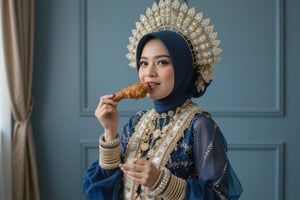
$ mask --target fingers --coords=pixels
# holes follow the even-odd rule
[[[143,170],[143,166],[139,164],[131,163],[129,164],[120,164],[120,166],[119,166],[123,172],[128,173],[135,172],[133,173],[138,172],[142,172]]]
[[[120,164],[120,167],[122,171],[126,174],[128,178],[140,184],[144,183],[143,177],[144,175],[144,169],[142,165],[133,164],[133,163],[131,164]]]
[[[105,95],[101,97],[100,98],[98,105],[95,111],[95,115],[98,116],[99,114],[104,112],[105,113],[112,113],[116,112],[117,104],[118,103],[113,100],[112,101],[112,97],[115,95],[110,94],[112,95]]]
[[[150,161],[140,158],[134,158],[136,159],[132,159],[130,163],[122,164],[120,164],[120,169],[126,174],[128,178],[138,183],[147,187],[152,187],[157,178],[160,172],[160,170],[155,167]]]
[[[114,95],[112,94],[108,94],[110,95],[105,95],[101,97],[100,98],[98,105],[96,109],[97,110],[98,110],[102,107],[104,106],[102,105],[108,105],[106,104],[110,105],[115,106],[118,104],[112,99]]]
[[[94,114],[95,114],[95,116],[101,124],[105,131],[105,133],[111,133],[113,134],[112,137],[115,137],[116,132],[117,134],[118,118],[118,107],[117,102],[116,102],[111,98],[115,95],[110,94],[109,95],[105,95],[100,98],[99,102]]]

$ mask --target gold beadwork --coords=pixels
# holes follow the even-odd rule
[[[154,155],[157,145],[158,147],[166,136],[167,136],[169,128],[172,127],[176,120],[178,115],[183,112],[185,111],[185,107],[191,104],[193,102],[191,100],[187,100],[182,106],[183,107],[178,107],[174,113],[174,111],[170,111],[167,113],[163,113],[159,114],[155,112],[151,117],[151,119],[147,125],[147,128],[145,128],[145,131],[141,137],[140,142],[140,156],[143,157],[145,156],[147,159],[151,159]],[[159,122],[161,118],[163,122],[162,127],[162,131],[159,124]],[[169,120],[168,124],[166,124],[167,117]]]
[[[148,156],[151,155],[149,159],[156,166],[160,169],[165,166],[167,162],[170,157],[172,151],[174,151],[178,141],[184,134],[184,132],[188,127],[195,114],[203,112],[204,111],[195,104],[189,100],[182,106],[177,108],[175,113],[174,111],[173,121],[178,121],[174,123],[173,122],[173,126],[163,134],[163,138],[159,139],[155,144],[155,148],[149,149]],[[124,154],[124,163],[130,162],[131,159],[137,157],[145,157],[141,153],[141,146],[140,139],[145,133],[149,131],[148,125],[152,124],[153,115],[158,114],[152,109],[146,113],[142,116],[139,122],[135,127],[135,131],[128,141],[126,151]],[[124,188],[131,188],[130,191],[124,191],[124,199],[135,199],[135,195],[137,190],[139,186],[137,183],[130,180],[124,176]],[[142,186],[140,196],[143,197],[148,193],[148,189]],[[185,199],[184,197],[180,198],[181,199]],[[158,200],[158,197],[154,198]]]
[[[129,39],[128,52],[126,56],[130,62],[129,65],[132,67],[136,67],[136,49],[139,41],[145,34],[162,30],[170,30],[176,32],[181,35],[186,39],[192,53],[195,68],[199,69],[199,66],[205,65],[209,66],[209,70],[206,66],[204,69],[200,69],[198,74],[198,84],[201,82],[209,83],[212,79],[213,67],[212,65],[222,61],[219,56],[222,51],[219,47],[221,41],[217,39],[217,32],[213,32],[214,26],[210,25],[210,18],[203,19],[203,12],[197,13],[196,14],[195,7],[189,8],[185,2],[182,4],[177,0],[172,1],[170,0],[160,0],[158,4],[154,2],[151,8],[146,8],[146,15],[140,15],[140,21],[136,23],[136,28],[132,30],[132,35]]]

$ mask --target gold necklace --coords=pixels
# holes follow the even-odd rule
[[[148,159],[156,163],[155,156],[161,157],[161,159],[166,159],[162,155],[165,151],[161,152],[162,148],[166,150],[171,146],[176,145],[168,142],[168,138],[173,138],[178,132],[174,130],[175,126],[178,131],[179,135],[182,135],[190,121],[186,121],[184,116],[186,112],[190,110],[190,107],[194,105],[191,100],[187,100],[182,106],[176,109],[175,113],[160,114],[156,113],[153,109],[149,111],[142,116],[137,124],[134,129],[134,132],[129,139],[127,145],[126,150],[124,156],[126,162],[135,157],[140,157]],[[125,177],[124,183],[125,183],[125,191],[124,195],[129,198],[134,199],[145,199],[145,188],[138,184],[129,180]],[[157,126],[159,128],[161,133],[156,133]],[[154,135],[158,135],[159,136],[155,139]],[[149,145],[144,145],[143,143],[147,143]],[[158,121],[160,122],[159,126],[158,126]],[[180,123],[184,121],[184,124]],[[178,137],[176,141],[179,139]]]
[[[176,120],[180,114],[184,111],[185,111],[185,107],[192,103],[191,100],[187,100],[182,106],[177,108],[175,112],[173,110],[169,110],[167,113],[163,113],[159,114],[160,113],[155,112],[152,114],[151,119],[146,126],[142,135],[140,139],[140,146],[139,144],[140,149],[139,152],[138,157],[143,157],[147,159],[151,159],[154,156],[156,148],[162,143],[167,134],[169,130],[173,125]]]

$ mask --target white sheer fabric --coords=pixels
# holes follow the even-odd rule
[[[2,137],[2,130],[0,130],[0,199],[5,199],[5,190],[4,185],[5,187],[4,178],[4,173],[5,175],[4,168],[4,164],[3,160],[4,154],[3,146]]]
[[[11,200],[11,166],[11,124],[9,106],[8,95],[6,91],[2,91],[4,89],[3,84],[2,72],[0,72],[1,75],[0,80],[0,92],[1,96],[0,101],[0,152],[0,200]]]
[[[5,72],[4,70],[3,53],[2,32],[0,24],[0,200],[11,200],[12,198],[11,191],[12,193],[11,170],[11,119],[9,102],[8,91],[6,83]],[[1,17],[3,15],[0,15],[0,23],[2,22]]]

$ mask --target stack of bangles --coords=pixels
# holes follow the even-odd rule
[[[164,167],[161,171],[157,180],[154,184],[153,187],[148,189],[147,196],[151,199],[159,196],[164,199],[169,200],[177,199],[179,200],[186,199],[186,181],[174,175],[172,175],[168,169]],[[118,167],[120,163],[120,138],[118,137],[111,141],[104,141],[104,133],[99,138],[99,165],[104,169],[114,169]]]
[[[171,200],[176,199],[181,200],[186,199],[186,181],[174,175],[172,175],[168,169],[164,167],[161,171],[159,176],[156,182],[153,186],[151,190],[150,188],[147,193],[147,197],[151,199],[156,197],[159,196],[164,199],[167,199]]]
[[[118,167],[120,163],[120,140],[119,136],[115,139],[111,141],[105,141],[104,138],[104,134],[102,134],[99,138],[99,165],[104,169],[114,169]]]

